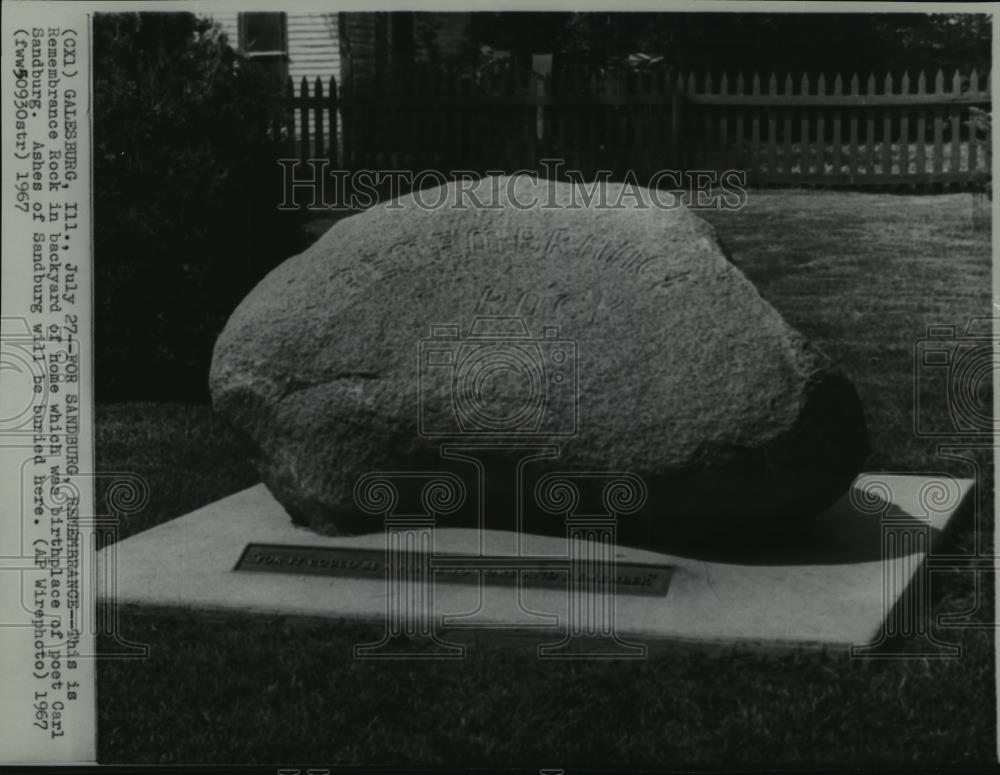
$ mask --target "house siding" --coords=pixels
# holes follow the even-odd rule
[[[330,78],[336,79],[339,89],[341,80],[340,39],[337,13],[285,13],[285,25],[288,60],[288,76],[292,80],[296,94],[300,93],[302,78],[308,80],[310,93],[314,90],[317,77],[322,81],[324,94],[329,94]],[[220,11],[208,14],[209,18],[218,23],[230,45],[241,51],[239,12]],[[297,110],[293,117],[296,137],[302,135],[301,116]],[[337,118],[338,146],[342,129],[342,121],[338,112]],[[329,142],[330,126],[324,128],[327,134],[324,144]]]
[[[288,54],[288,73],[298,89],[302,77],[308,78],[311,86],[317,77],[321,78],[326,91],[331,76],[340,81],[340,42],[337,13],[285,13]],[[237,49],[242,48],[239,36],[239,12],[218,12],[211,14],[211,18],[218,23],[233,47]]]
[[[286,17],[286,24],[289,58],[289,75],[297,87],[302,77],[306,77],[312,84],[317,77],[322,79],[325,91],[328,87],[330,77],[336,78],[340,83],[340,51],[337,13],[289,13]]]

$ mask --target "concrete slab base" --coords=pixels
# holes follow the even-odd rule
[[[455,642],[527,639],[551,656],[577,651],[614,657],[644,656],[649,645],[679,642],[721,645],[846,648],[880,640],[904,594],[927,593],[925,557],[938,546],[946,529],[971,507],[972,480],[936,476],[864,474],[835,506],[813,520],[791,543],[769,554],[726,558],[683,557],[624,546],[615,550],[616,562],[652,565],[670,576],[665,594],[630,594],[627,589],[608,598],[574,602],[565,585],[524,585],[441,582],[430,584],[387,583],[386,578],[335,576],[235,569],[250,544],[304,547],[310,550],[331,547],[386,550],[386,534],[325,538],[295,525],[262,483],[101,550],[103,598],[125,607],[181,609],[213,615],[246,614],[368,622],[392,634],[408,627],[398,621],[400,605],[422,606],[410,631],[429,643],[426,655],[455,656]],[[434,529],[432,556],[477,554],[483,537],[477,529]],[[568,556],[567,538],[522,535],[520,556]],[[359,656],[392,656],[395,642],[386,635]],[[510,545],[511,535],[496,531],[485,540],[491,546]],[[581,613],[581,605],[606,608]],[[908,600],[908,610],[924,602]]]

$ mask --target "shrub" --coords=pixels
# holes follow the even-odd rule
[[[186,13],[97,14],[94,25],[94,104],[96,384],[98,400],[151,399],[205,400],[212,345],[229,314],[246,292],[274,265],[304,247],[301,214],[279,211],[281,175],[269,129],[276,105],[264,89],[262,79],[237,55],[214,24]]]

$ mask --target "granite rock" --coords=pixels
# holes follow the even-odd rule
[[[651,207],[645,189],[621,207],[570,206],[573,186],[523,177],[482,180],[477,190],[481,202],[498,193],[500,207],[428,209],[408,195],[339,222],[305,252],[288,260],[266,276],[233,313],[215,347],[210,379],[214,408],[238,430],[267,486],[296,522],[328,534],[382,529],[381,521],[357,511],[354,490],[359,477],[375,471],[433,470],[443,467],[442,442],[523,444],[490,453],[498,465],[524,456],[524,444],[558,444],[558,457],[537,463],[534,476],[553,471],[629,472],[642,478],[648,491],[645,505],[629,518],[630,536],[730,535],[807,520],[844,494],[868,454],[863,408],[851,383],[771,306],[723,252],[710,225],[689,210]],[[514,207],[510,194],[521,204],[532,198],[556,207]],[[425,190],[424,203],[438,199]]]

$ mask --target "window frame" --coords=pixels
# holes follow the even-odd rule
[[[289,77],[290,62],[288,32],[287,13],[283,12],[239,12],[238,19],[239,51],[251,67],[255,61],[268,66],[276,62],[277,68],[275,88],[284,91]],[[284,50],[273,49],[253,51],[247,49],[248,39],[247,27],[249,13],[260,13],[276,16],[280,24],[280,35]]]
[[[289,57],[287,14],[283,12],[239,12],[238,19],[240,51],[246,58],[272,58],[283,57],[286,61]],[[247,49],[247,30],[248,16],[252,13],[278,17],[280,24],[280,35],[283,45],[283,49],[252,50]]]

